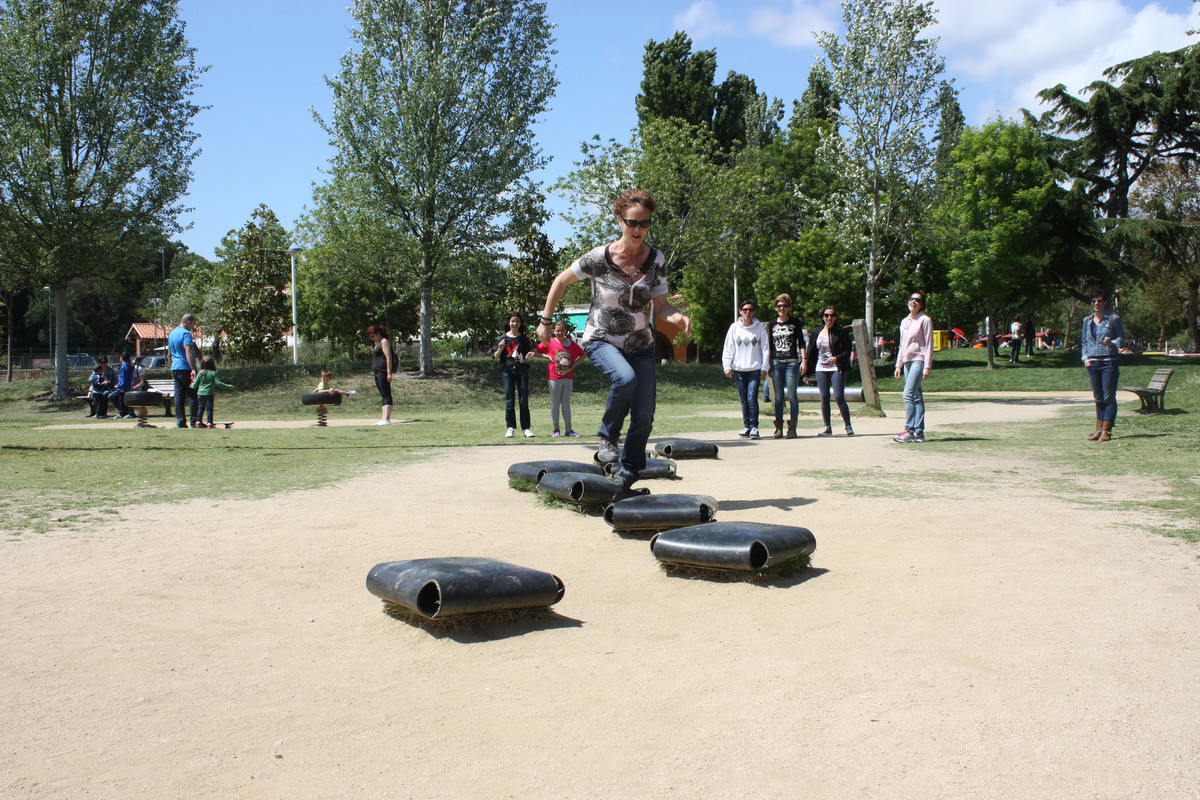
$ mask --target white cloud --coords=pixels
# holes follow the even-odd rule
[[[786,7],[757,7],[750,12],[748,26],[751,32],[764,37],[774,44],[790,47],[809,48],[815,46],[815,34],[825,30],[836,30],[840,25],[840,4],[826,0],[817,0],[813,3],[802,0],[792,0]]]
[[[737,33],[736,25],[730,20],[722,16],[713,0],[699,0],[687,8],[683,13],[674,16],[674,29],[685,31],[697,42],[723,35]]]
[[[1037,91],[1062,83],[1074,94],[1101,77],[1104,68],[1159,50],[1174,50],[1191,43],[1185,32],[1199,21],[1194,13],[1172,13],[1153,3],[1134,8],[1119,0],[1017,0],[981,8],[966,0],[940,0],[937,33],[941,38],[940,50],[947,59],[947,74],[956,77],[961,90],[976,97],[968,116],[979,122],[1000,113],[1011,118],[1023,107],[1038,113]],[[977,99],[986,93],[996,99]]]

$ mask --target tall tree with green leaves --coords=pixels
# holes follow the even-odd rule
[[[937,98],[945,62],[937,53],[937,39],[923,37],[923,32],[935,22],[933,3],[914,0],[843,0],[844,38],[824,31],[817,38],[828,62],[832,86],[841,102],[840,124],[845,138],[828,136],[821,157],[846,179],[846,190],[830,196],[823,212],[827,221],[861,262],[865,280],[864,316],[869,331],[874,332],[876,293],[882,278],[908,241],[918,235],[929,210],[921,192],[930,184],[934,153],[927,134],[938,112]]]
[[[26,265],[34,281],[53,285],[58,315],[55,397],[68,395],[67,285],[72,279],[121,270],[130,233],[150,226],[174,231],[197,152],[192,120],[201,109],[191,101],[203,68],[197,67],[174,0],[5,0],[0,6],[0,203],[12,259]]]
[[[664,42],[647,41],[643,57],[644,70],[641,91],[634,99],[640,127],[652,120],[677,119],[689,125],[707,127],[712,124],[716,95],[714,84],[716,61],[716,50],[692,51],[692,41],[686,33],[678,32]]]
[[[1039,97],[1053,107],[1038,120],[1043,129],[1059,136],[1055,144],[1068,175],[1085,183],[1087,192],[1101,216],[1112,221],[1129,217],[1129,195],[1142,175],[1156,163],[1163,160],[1187,164],[1195,162],[1200,152],[1200,46],[1193,45],[1173,52],[1158,52],[1113,66],[1104,72],[1105,80],[1096,81],[1085,88],[1086,99],[1070,94],[1062,84],[1039,92]]]
[[[356,0],[353,7],[355,49],[343,57],[340,75],[326,80],[333,92],[333,118],[320,121],[337,151],[332,167],[361,179],[373,206],[394,219],[415,243],[419,261],[421,373],[432,375],[432,324],[434,291],[440,268],[460,253],[486,247],[507,237],[502,222],[522,194],[531,190],[528,175],[546,163],[534,141],[531,127],[547,106],[556,86],[551,61],[551,29],[543,3],[521,0]]]
[[[934,165],[935,173],[939,181],[945,178],[953,162],[953,150],[958,145],[965,127],[965,119],[958,101],[958,94],[951,83],[942,83],[938,98],[939,118],[936,133],[933,140],[936,146]]]
[[[789,127],[798,128],[809,122],[835,123],[839,117],[840,100],[832,84],[832,78],[824,62],[820,60],[810,69],[807,86],[800,99],[793,102],[793,111]]]
[[[212,293],[220,300],[215,319],[200,318],[200,325],[212,336],[223,332],[225,353],[237,361],[268,364],[285,345],[285,333],[291,326],[291,300],[285,289],[289,288],[291,273],[288,235],[271,209],[261,204],[243,227],[227,234],[216,251],[219,260],[214,269]]]

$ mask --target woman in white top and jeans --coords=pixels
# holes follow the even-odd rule
[[[739,436],[754,439],[760,438],[758,427],[759,419],[758,391],[760,382],[770,369],[769,343],[764,325],[755,318],[756,304],[751,300],[745,300],[740,307],[740,319],[730,325],[724,343],[722,359],[725,376],[736,380],[742,410],[744,427]]]
[[[932,322],[924,312],[926,298],[922,292],[912,292],[908,302],[910,315],[903,319],[900,325],[900,338],[897,349],[897,361],[894,375],[897,379],[904,375],[905,431],[894,437],[894,441],[902,443],[919,443],[925,441],[924,435],[925,409],[921,382],[930,372],[932,348]]]

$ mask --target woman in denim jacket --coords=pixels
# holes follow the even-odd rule
[[[1097,422],[1095,431],[1087,441],[1109,441],[1117,410],[1116,394],[1119,371],[1118,354],[1124,339],[1123,325],[1119,316],[1106,310],[1107,298],[1105,291],[1099,289],[1092,292],[1093,314],[1084,318],[1082,324],[1081,350],[1083,363],[1087,369],[1095,401]]]

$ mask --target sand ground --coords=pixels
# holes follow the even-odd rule
[[[739,442],[728,430],[695,432],[722,445],[720,460],[680,461],[680,481],[647,483],[655,491],[711,493],[722,503],[718,519],[778,522],[810,527],[819,543],[809,571],[764,585],[674,577],[659,569],[644,537],[615,536],[601,519],[550,507],[507,487],[508,464],[545,457],[589,459],[590,447],[544,439],[457,450],[405,468],[265,500],[135,507],[106,529],[20,537],[0,543],[0,741],[0,797],[503,798],[1193,798],[1200,797],[1200,548],[1150,534],[1114,507],[1115,487],[1068,481],[1033,464],[992,462],[891,443],[895,419],[862,419],[855,438]],[[567,586],[553,614],[531,622],[433,632],[394,618],[363,587],[367,571],[379,561],[455,554],[492,557],[554,572]],[[996,424],[1068,411],[1087,429],[1085,400],[1044,398],[940,405],[929,435],[955,423],[986,437]],[[884,499],[878,486],[904,483],[906,499]]]

